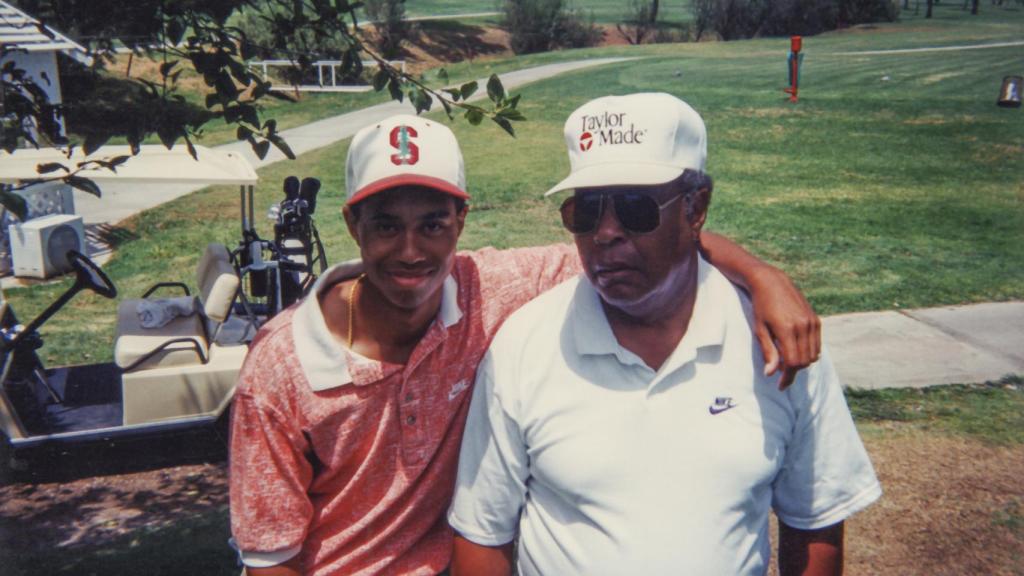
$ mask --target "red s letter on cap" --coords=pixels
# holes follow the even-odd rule
[[[399,152],[390,156],[391,161],[396,165],[403,165],[401,164],[413,165],[417,163],[419,158],[419,147],[410,140],[418,135],[416,130],[412,127],[402,125],[394,128],[390,134],[390,145]]]

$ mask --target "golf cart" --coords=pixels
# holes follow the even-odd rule
[[[225,415],[232,398],[236,379],[256,327],[270,315],[300,296],[327,262],[311,217],[319,183],[286,183],[286,193],[298,192],[286,198],[291,204],[278,209],[274,241],[261,240],[255,231],[253,219],[253,188],[258,176],[242,155],[197,147],[198,162],[183,148],[143,147],[141,153],[128,159],[113,172],[105,169],[86,170],[80,175],[91,179],[102,188],[109,183],[145,186],[157,183],[193,186],[220,183],[239,184],[242,207],[242,243],[232,252],[223,244],[208,244],[195,270],[199,294],[192,295],[183,283],[158,283],[140,298],[120,301],[112,362],[46,369],[35,352],[44,344],[37,330],[83,289],[114,299],[118,290],[97,264],[77,251],[68,252],[67,260],[75,275],[75,283],[38,317],[21,327],[9,301],[0,301],[0,428],[15,450],[65,443],[82,443],[146,436],[213,425]],[[72,166],[87,159],[79,154],[68,159],[56,151],[26,150],[0,157],[0,183],[34,179],[38,163],[59,162]],[[95,154],[105,158],[128,153],[127,147],[106,147]],[[247,295],[244,285],[259,275],[263,292]],[[161,326],[146,326],[154,308],[169,320]],[[168,288],[184,292],[177,299],[169,300]],[[283,282],[293,282],[286,291],[279,288]],[[169,313],[168,303],[178,306]]]

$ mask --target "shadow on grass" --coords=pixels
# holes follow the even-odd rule
[[[14,575],[47,574],[238,574],[235,556],[228,546],[227,473],[224,465],[225,451],[223,440],[210,429],[152,439],[18,452],[22,472],[5,471],[0,493],[0,573]],[[1,455],[6,462],[11,455],[6,447]]]
[[[0,476],[0,487],[13,483],[41,483],[68,482],[80,479],[136,473],[176,466],[225,462],[227,454],[226,430],[220,421],[216,427],[212,426],[193,430],[130,439],[98,441],[86,444],[47,446],[12,452],[5,441],[0,449],[0,458],[4,462],[3,472]],[[13,461],[14,467],[6,465]]]
[[[139,235],[125,228],[120,227],[108,224],[91,224],[86,227],[86,235],[90,243],[99,244],[114,249],[125,243],[139,239]]]
[[[5,545],[0,552],[0,563],[4,565],[3,574],[10,576],[69,574],[84,575],[169,575],[201,574],[206,576],[235,575],[240,573],[235,554],[226,543],[229,533],[227,509],[187,517],[169,526],[154,529],[144,528],[97,546],[82,546],[65,549],[36,545],[26,550]]]

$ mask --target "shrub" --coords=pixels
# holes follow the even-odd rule
[[[347,47],[341,38],[316,36],[308,30],[300,28],[296,29],[283,15],[268,11],[260,11],[249,9],[233,15],[230,23],[243,31],[246,39],[258,59],[287,59],[292,60],[303,58],[311,61],[321,59],[338,59]],[[285,32],[284,36],[288,38],[286,44],[275,40],[275,30]]]
[[[840,26],[885,21],[894,22],[899,17],[899,4],[894,0],[887,1],[881,0],[839,0],[838,9],[838,20]]]
[[[407,38],[410,29],[405,19],[405,7],[404,0],[365,0],[364,7],[367,16],[375,25],[377,40],[376,45],[382,56],[386,58],[393,58],[399,54],[401,42]]]
[[[562,0],[505,0],[503,4],[504,19],[503,25],[510,34],[511,49],[518,54],[541,52],[559,48],[571,48],[595,45],[603,37],[603,32],[595,26],[592,15],[587,19],[578,11],[569,9]]]
[[[657,14],[656,10],[657,2],[653,5],[647,0],[630,0],[626,12],[623,17],[624,21],[616,24],[617,31],[631,44],[641,44],[650,32],[656,28]]]
[[[780,36],[796,34],[801,35],[812,35],[837,28],[837,3],[833,0],[773,0],[769,5],[759,34],[767,36]]]
[[[650,41],[655,44],[668,43],[683,43],[692,41],[694,36],[693,27],[689,24],[676,27],[669,27],[659,26],[655,31]]]
[[[692,6],[696,36],[698,41],[704,33],[714,31],[723,41],[758,36],[811,35],[853,24],[895,20],[898,14],[898,7],[893,0],[694,0]]]

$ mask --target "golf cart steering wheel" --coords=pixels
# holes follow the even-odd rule
[[[117,294],[116,288],[112,282],[102,269],[87,257],[79,252],[74,250],[69,250],[67,254],[68,261],[76,273],[76,284],[81,284],[83,287],[88,288],[101,296],[108,298],[114,298]]]

